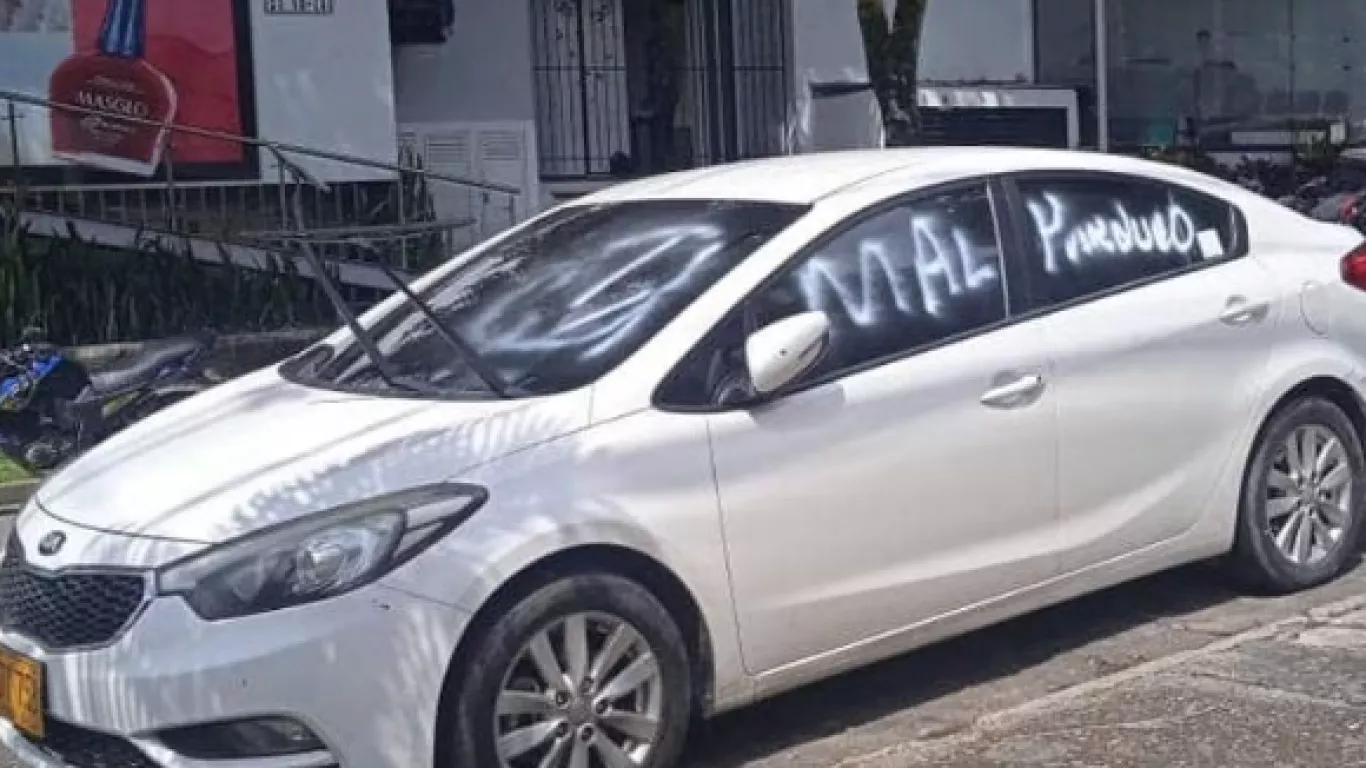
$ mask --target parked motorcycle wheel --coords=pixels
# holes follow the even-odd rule
[[[22,463],[28,471],[35,473],[49,473],[58,467],[72,455],[76,443],[71,437],[51,431],[22,448]]]

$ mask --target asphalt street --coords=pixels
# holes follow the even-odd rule
[[[715,721],[693,736],[688,768],[902,768],[993,768],[997,766],[1224,767],[1366,765],[1366,588],[1366,568],[1358,567],[1343,579],[1309,593],[1273,599],[1239,596],[1207,567],[1186,568],[1117,588],[840,677]],[[0,768],[19,766],[11,756],[0,753]]]

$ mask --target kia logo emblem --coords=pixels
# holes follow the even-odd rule
[[[60,551],[66,540],[65,534],[59,531],[52,531],[43,536],[38,543],[38,553],[45,556],[50,556],[55,554]]]

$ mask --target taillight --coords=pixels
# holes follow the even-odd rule
[[[1366,242],[1363,242],[1341,259],[1340,266],[1340,272],[1343,279],[1346,283],[1360,290],[1366,291]]]

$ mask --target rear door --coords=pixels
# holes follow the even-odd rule
[[[1182,186],[1128,175],[1037,173],[1014,177],[1011,199],[1031,305],[1055,362],[1054,393],[1057,402],[1060,527],[1063,573],[1099,564],[1180,535],[1194,524],[1230,463],[1245,460],[1234,452],[1266,385],[1271,329],[1280,310],[1270,273],[1249,254],[1243,214],[1226,202]]]

